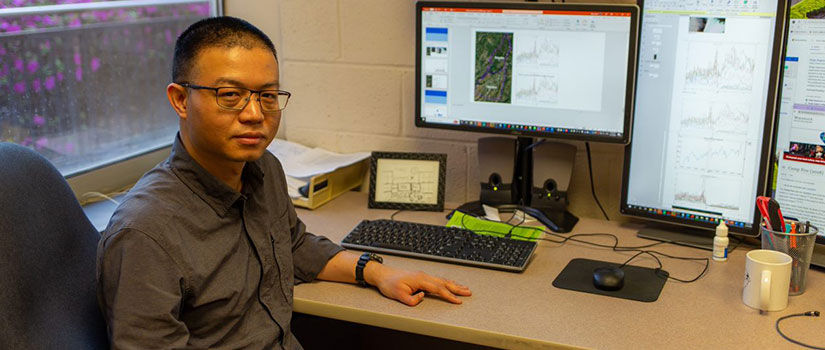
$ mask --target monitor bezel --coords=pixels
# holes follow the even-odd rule
[[[417,1],[416,6],[415,91],[415,127],[457,130],[474,132],[572,140],[621,144],[629,144],[631,137],[631,132],[635,91],[636,63],[638,56],[637,50],[639,37],[640,10],[636,4],[578,4],[556,3],[515,3],[487,2],[475,3],[447,1]],[[421,116],[421,80],[422,69],[421,65],[422,37],[422,11],[424,7],[464,8],[475,9],[551,10],[558,11],[626,12],[630,12],[631,18],[628,50],[628,61],[623,128],[622,136],[606,136],[608,135],[555,133],[526,130],[512,130],[452,124],[433,123],[424,121]]]
[[[776,104],[772,128],[770,153],[768,153],[770,157],[767,169],[768,172],[766,176],[768,186],[766,186],[765,193],[766,196],[773,196],[773,188],[769,185],[774,183],[776,174],[774,165],[778,160],[775,155],[776,150],[778,145],[777,141],[779,132],[778,127],[780,115],[781,102]],[[783,37],[780,58],[780,68],[784,63],[787,56],[787,52],[790,18],[790,6],[785,10]],[[781,101],[782,97],[782,87],[784,83],[784,70],[780,70],[777,93],[776,97],[776,101]],[[819,245],[825,245],[825,235],[819,233],[815,239],[815,243]],[[822,233],[823,228],[818,228]]]
[[[780,59],[784,53],[778,51],[783,47],[785,38],[783,34],[785,29],[788,7],[785,1],[777,0],[777,8],[771,59],[767,101],[763,129],[761,155],[758,165],[759,171],[757,185],[757,196],[765,194],[767,189],[768,169],[768,163],[772,156],[766,152],[771,149],[774,117],[776,110],[780,77]],[[628,203],[628,189],[632,147],[632,143],[625,146],[622,179],[621,199],[619,210],[622,215],[657,222],[712,231],[719,224],[711,222],[703,222],[660,214],[651,213],[647,211],[630,207]],[[729,231],[755,236],[759,235],[759,227],[758,223],[761,217],[756,207],[754,198],[753,214],[750,226],[740,227],[730,226]],[[644,7],[640,0],[641,12],[644,17]]]

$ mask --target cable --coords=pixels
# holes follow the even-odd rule
[[[481,220],[490,221],[498,223],[503,223],[511,226],[510,231],[506,234],[505,238],[511,239],[513,236],[524,239],[536,239],[528,236],[524,236],[517,234],[512,234],[512,232],[517,226],[509,224],[508,223],[515,215],[511,216],[511,218],[506,222],[497,221],[489,220],[471,214],[463,213],[462,211],[461,224],[461,228],[467,229],[472,231],[476,233],[487,233],[496,235],[500,235],[502,232],[488,230],[472,229],[468,228],[465,222],[467,216],[471,216]],[[522,226],[522,228],[530,229],[540,231],[544,231],[540,228],[527,226]],[[525,220],[523,216],[520,225]]]
[[[589,173],[591,190],[593,197],[604,216],[607,221],[611,221],[610,220],[598,198],[595,191],[593,175],[592,171],[591,154],[589,142],[585,142],[587,158],[588,162],[588,169]]]
[[[751,238],[759,237],[761,234],[761,230],[755,234],[748,234],[733,232],[729,232],[729,235],[735,235],[745,237],[753,237]]]
[[[792,314],[781,317],[775,322],[775,327],[778,333],[785,339],[793,343],[807,348],[825,350],[825,347],[822,347],[806,344],[791,338],[786,335],[781,331],[780,326],[780,322],[785,319],[795,317],[801,316],[805,316],[820,317],[820,311],[807,311],[809,312],[802,313]]]
[[[705,260],[705,265],[702,271],[694,278],[687,280],[669,276],[668,278],[679,282],[688,283],[694,282],[701,278],[708,271],[710,260],[709,258],[701,258],[674,256],[654,250],[643,250],[638,248],[646,248],[657,245],[666,243],[677,244],[682,243],[677,241],[663,241],[650,244],[645,246],[633,247],[623,247],[618,245],[618,237],[612,234],[606,233],[575,234],[568,236],[563,236],[551,231],[543,230],[547,234],[563,238],[562,242],[544,238],[537,239],[563,244],[568,240],[589,245],[606,248],[610,248],[614,251],[620,252],[627,251],[633,251],[640,252],[636,255],[647,254],[654,258],[659,266],[655,270],[661,270],[663,265],[660,259],[654,255],[657,255],[677,260],[698,261]],[[582,240],[574,238],[580,236],[607,236],[613,238],[614,244],[610,246]],[[628,262],[633,259],[631,258]]]
[[[514,225],[510,224],[510,221],[515,217],[518,212],[516,209],[510,219],[509,218],[507,222],[504,223],[511,226],[510,229],[505,236],[505,238],[510,238],[513,230],[517,227],[524,223],[526,220],[526,214],[522,213],[521,217],[521,221],[518,224]],[[462,217],[462,222],[464,218],[465,217]],[[463,226],[463,221],[462,224]]]
[[[518,226],[514,225],[509,225],[512,226],[535,231],[540,231],[544,233],[556,235],[563,238],[560,242],[545,238],[534,238],[525,236],[515,235],[514,236],[528,239],[532,239],[548,241],[552,243],[564,244],[567,240],[571,240],[604,248],[614,248],[624,250],[637,250],[641,248],[647,248],[668,243],[677,244],[681,242],[675,241],[660,241],[638,246],[630,246],[606,245],[573,239],[573,237],[582,236],[610,236],[618,245],[618,239],[615,235],[607,233],[589,233],[575,234],[568,236],[562,236],[551,231],[546,231],[540,227],[528,226],[520,226],[523,221]],[[506,223],[510,221],[504,222],[491,220],[464,212],[461,223],[461,227],[475,232],[501,234],[501,232],[496,231],[472,229],[468,228],[465,223],[466,216],[470,216],[481,220],[490,221],[498,223]]]
[[[106,194],[99,192],[92,191],[81,194],[78,198],[78,202],[82,206],[102,200],[107,200],[117,205],[121,204],[112,197],[120,196],[128,192],[134,186],[134,182],[112,192],[106,193]]]
[[[638,252],[623,263],[619,266],[619,270],[625,267],[628,263],[640,255],[645,254],[647,254],[654,258],[659,264],[661,269],[661,263],[659,259],[654,255],[651,254],[647,251],[642,250]]]
[[[80,198],[80,202],[83,204],[81,205],[91,202],[90,199],[97,197],[99,197],[112,202],[116,205],[120,205],[120,202],[105,194],[98,192],[87,192],[83,194],[82,194]]]
[[[662,241],[640,246],[618,246],[619,241],[616,235],[608,233],[586,233],[574,234],[566,236],[547,230],[538,227],[526,226],[520,226],[523,221],[516,225],[512,225],[506,222],[501,222],[511,226],[511,231],[507,233],[508,239],[513,229],[517,227],[541,231],[548,235],[561,238],[561,240],[556,240],[539,237],[534,239],[546,241],[563,245],[568,241],[572,241],[602,248],[609,248],[617,252],[634,251],[638,253],[625,262],[622,267],[628,263],[637,256],[643,254],[649,255],[657,262],[658,266],[655,270],[659,271],[664,267],[661,261],[656,255],[672,259],[692,261],[705,261],[705,265],[702,271],[694,278],[689,280],[676,278],[668,275],[668,278],[679,282],[688,283],[694,282],[703,277],[709,268],[710,258],[702,258],[675,256],[653,250],[645,250],[640,248],[647,248],[667,243],[674,244],[683,243],[678,241]],[[590,237],[593,236],[606,236],[612,238],[614,242],[612,245],[607,245],[578,239],[575,237]],[[465,217],[472,214],[463,214],[461,225],[464,229],[469,229],[464,222]],[[500,234],[500,232],[485,230],[471,230],[477,232]],[[512,235],[514,236],[526,239],[532,238],[519,235]],[[473,216],[479,219],[486,220],[486,219]]]
[[[733,238],[736,240],[736,244],[731,248],[728,250],[728,254],[729,254],[736,250],[736,248],[738,248],[744,240],[744,239],[737,237],[730,237]]]
[[[542,144],[547,142],[547,139],[542,139],[529,145],[524,149],[525,151],[536,147]]]

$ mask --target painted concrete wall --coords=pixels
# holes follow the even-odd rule
[[[294,94],[284,114],[279,137],[311,146],[319,146],[336,152],[369,151],[373,150],[446,153],[448,157],[446,201],[456,203],[479,199],[476,139],[484,134],[418,128],[414,126],[414,0],[224,0],[225,14],[246,19],[266,32],[274,41],[279,54],[282,88]],[[611,218],[618,218],[624,146],[591,144],[595,185],[598,196]],[[584,143],[571,142],[579,148],[570,189],[571,212],[579,216],[602,218],[591,194]],[[632,4],[632,0],[599,1]]]

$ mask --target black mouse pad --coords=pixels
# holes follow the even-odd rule
[[[571,260],[553,282],[553,287],[608,296],[645,302],[653,302],[657,300],[664,285],[670,275],[667,271],[629,265],[623,267],[625,274],[624,287],[615,291],[608,291],[597,289],[593,283],[593,270],[599,267],[618,267],[622,264],[578,258]]]

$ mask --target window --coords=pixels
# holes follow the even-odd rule
[[[166,98],[165,87],[171,80],[172,55],[176,38],[190,24],[202,18],[219,14],[218,1],[179,1],[169,0],[147,1],[17,0],[0,0],[0,141],[17,143],[31,148],[44,155],[66,176],[78,174],[169,146],[178,128],[178,121]]]

